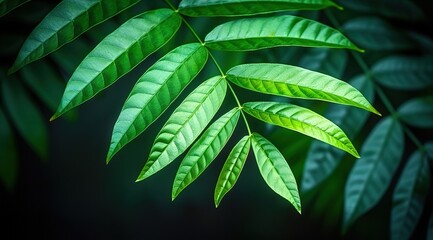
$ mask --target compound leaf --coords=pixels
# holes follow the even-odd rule
[[[191,81],[201,70],[207,61],[208,55],[207,49],[198,43],[192,43],[178,47],[170,52],[159,60],[144,73],[137,82],[126,101],[114,126],[110,147],[107,157],[107,162],[111,159],[113,155],[129,142],[135,138],[140,134],[161,115]]]
[[[356,157],[360,157],[350,140],[342,130],[332,122],[320,115],[308,109],[291,104],[274,102],[249,102],[244,104],[243,105],[243,110],[252,116],[262,121],[296,131],[322,141],[345,151]]]
[[[345,82],[324,74],[312,71],[298,67],[289,65],[269,63],[256,63],[252,64],[244,64],[233,67],[227,73],[227,79],[239,86],[247,89],[263,93],[289,97],[308,99],[315,99],[358,107],[374,113],[379,114],[364,97],[358,90]]]
[[[256,18],[245,18],[221,24],[215,28],[206,36],[205,41],[206,46],[212,49],[230,51],[248,51],[274,47],[281,46],[327,47],[330,48],[344,48],[362,51],[351,42],[340,32],[330,27],[315,21],[295,16],[286,15],[279,16]]]
[[[240,115],[239,108],[235,108],[222,116],[211,125],[203,134],[191,148],[182,161],[177,172],[173,185],[172,194],[173,201],[179,194],[185,188],[201,175],[204,171],[213,161],[223,148],[231,136],[237,124]]]
[[[139,63],[152,53],[164,45],[176,32],[180,26],[181,20],[178,14],[171,10],[167,9],[158,9],[143,13],[127,21],[112,33],[106,37],[92,50],[80,64],[73,74],[68,83],[58,109],[52,119],[54,119],[70,109],[79,105],[88,100],[107,87],[112,84],[119,78],[135,67]]]
[[[400,107],[398,110],[399,115],[402,120],[408,124],[416,127],[425,128],[433,128],[433,97],[429,96],[428,97],[416,98],[410,100],[404,103]]]
[[[252,141],[252,146],[258,167],[261,174],[267,184],[271,189],[291,203],[300,214],[301,212],[301,204],[298,190],[296,180],[287,162],[284,157],[274,145],[262,136],[254,132],[251,137]]]
[[[186,97],[186,98],[179,106],[170,117],[159,133],[152,147],[149,158],[136,181],[143,180],[165,167],[175,159],[187,149],[201,133],[220,107],[225,97],[227,85],[225,80],[221,76],[216,76],[204,82]]]

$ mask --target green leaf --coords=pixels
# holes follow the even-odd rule
[[[135,67],[139,63],[152,53],[164,45],[176,32],[180,26],[181,22],[180,16],[171,10],[167,9],[156,9],[158,10],[149,11],[130,19],[109,35],[89,53],[74,72],[67,85],[58,109],[52,119],[56,118],[65,112],[79,105],[88,100],[107,87],[112,84],[119,78]]]
[[[179,194],[185,188],[201,175],[204,171],[213,161],[223,148],[231,136],[237,124],[240,115],[239,108],[235,108],[222,116],[209,127],[191,148],[190,150],[182,161],[177,172],[173,185],[172,194],[173,201]]]
[[[0,17],[1,17],[5,15],[16,8],[29,1],[31,0],[0,0]]]
[[[343,32],[353,41],[361,47],[368,50],[379,51],[394,51],[411,49],[415,47],[414,43],[410,39],[409,37],[405,35],[400,31],[395,29],[390,25],[386,22],[379,18],[375,17],[361,17],[346,22],[343,27]]]
[[[346,231],[349,226],[357,219],[377,204],[382,197],[388,187],[401,159],[404,148],[404,137],[402,129],[399,122],[389,117],[379,122],[372,131],[364,143],[361,152],[361,158],[357,160],[351,171],[346,183],[345,192],[343,231]]]
[[[136,181],[141,181],[157,172],[169,164],[187,149],[201,133],[220,107],[225,97],[227,85],[225,80],[221,76],[216,76],[204,82],[186,97],[186,98],[179,106],[170,117],[159,133],[152,147],[149,158]]]
[[[433,80],[431,76],[433,75],[433,57],[429,56],[419,57],[397,56],[391,56],[378,61],[372,68],[372,74],[379,83],[389,88],[401,90],[418,90],[433,86]]]
[[[392,201],[391,222],[391,239],[409,239],[415,229],[423,211],[425,201],[429,192],[430,178],[430,174],[428,160],[426,154],[418,151],[412,154],[399,178],[398,182],[394,190]]]
[[[1,108],[0,109],[0,179],[8,190],[12,190],[14,188],[17,176],[17,155],[15,145],[14,137],[10,126],[6,118],[6,117]]]
[[[433,128],[433,96],[428,96],[426,97],[421,97],[412,99],[404,103],[399,107],[398,112],[400,118],[406,123],[413,126],[423,128]]]
[[[320,72],[324,74],[332,76],[336,78],[341,78],[346,68],[348,56],[347,52],[343,50],[328,49],[316,48],[311,48],[308,52],[304,54],[299,63],[300,67],[308,69],[312,71]]]
[[[239,86],[247,89],[263,93],[289,97],[308,99],[315,99],[358,107],[374,113],[379,114],[357,89],[342,81],[326,75],[308,70],[298,67],[288,65],[268,63],[256,63],[252,64],[245,64],[236,66],[230,69],[227,73],[227,79]]]
[[[62,92],[65,86],[64,82],[59,73],[55,71],[54,66],[52,66],[48,63],[44,61],[39,61],[27,66],[20,71],[22,77],[24,81],[37,95],[42,101],[50,110],[55,111],[60,100],[62,95]]]
[[[212,49],[230,51],[248,51],[280,46],[328,47],[329,48],[344,48],[362,51],[352,43],[342,34],[338,31],[330,27],[315,21],[295,16],[285,15],[283,16],[278,16],[258,18],[246,18],[221,24],[215,28],[206,36],[205,41],[206,46]]]
[[[318,141],[314,141],[311,145],[305,162],[302,181],[301,184],[301,191],[305,192],[312,189],[321,183],[332,174],[345,155],[345,153],[339,149],[335,148],[328,144]],[[340,127],[346,132],[348,137],[352,139],[356,137],[364,125],[369,115],[369,113],[360,109],[352,108],[348,106],[340,105],[330,105],[325,115],[325,117]],[[363,75],[353,78],[349,83],[363,93],[366,98],[371,102],[373,102],[374,96],[374,87],[372,82],[366,76]]]
[[[205,16],[209,17],[218,16],[237,16],[254,15],[281,11],[298,10],[317,10],[333,6],[342,9],[330,0],[269,0],[265,1],[261,0],[182,0],[179,6],[179,12],[185,15],[194,17]]]
[[[243,110],[252,116],[262,121],[296,131],[329,144],[345,151],[356,157],[359,157],[359,155],[349,139],[346,135],[340,128],[330,121],[322,116],[308,109],[294,105],[285,103],[269,102],[249,102],[243,104]]]
[[[112,0],[63,0],[49,13],[45,17],[27,38],[22,47],[13,66],[9,71],[11,73],[18,70],[27,64],[43,57],[63,46],[65,44],[73,40],[92,27],[115,15],[138,2],[140,0],[128,0],[118,1],[114,4]]]
[[[428,158],[430,158],[432,161],[433,159],[433,142],[429,142],[425,143],[425,147],[424,145]],[[433,165],[433,160],[432,163]]]
[[[137,82],[126,101],[118,118],[114,126],[110,147],[107,157],[107,162],[111,159],[113,155],[129,142],[135,138],[140,134],[160,116],[179,95],[190,82],[201,70],[207,61],[208,55],[207,49],[198,43],[192,43],[178,47],[170,52],[159,60],[144,73]]]
[[[14,125],[22,137],[41,159],[46,160],[48,155],[47,130],[43,117],[28,95],[20,82],[16,79],[8,79],[4,78],[2,92],[3,99],[6,109],[9,114]]]
[[[296,180],[287,162],[284,157],[274,145],[262,136],[254,132],[251,137],[252,141],[252,146],[258,167],[261,174],[265,181],[271,189],[291,203],[300,214],[301,212],[301,204],[298,190]]]
[[[249,136],[244,136],[235,146],[230,153],[220,173],[216,186],[214,194],[214,199],[215,205],[217,208],[222,199],[234,186],[236,182],[240,175],[247,158],[251,145],[251,141]]]

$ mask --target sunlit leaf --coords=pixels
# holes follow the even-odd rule
[[[52,119],[56,118],[65,112],[85,102],[110,85],[123,75],[132,69],[145,58],[165,44],[176,32],[181,24],[181,20],[178,14],[168,9],[156,9],[158,10],[149,11],[130,19],[109,35],[89,53],[74,72],[67,85],[58,109]]]
[[[404,148],[404,137],[402,129],[399,122],[389,117],[379,122],[372,131],[363,145],[361,152],[361,158],[357,160],[349,175],[345,189],[344,213],[343,230],[345,231],[357,219],[378,203],[387,189],[398,166],[402,156]]]
[[[410,100],[402,104],[398,110],[398,113],[401,119],[406,123],[413,126],[423,128],[433,128],[433,96],[427,96],[429,97],[415,98]]]
[[[73,40],[90,28],[113,16],[138,2],[140,0],[129,0],[117,1],[114,5],[112,0],[63,0],[48,14],[32,32],[28,37],[24,43],[10,72],[16,71],[25,65],[31,62],[43,57],[59,48],[65,44]]]
[[[328,49],[318,48],[311,48],[301,59],[299,63],[300,67],[332,76],[336,78],[341,78],[346,68],[348,56],[347,52],[343,50]]]
[[[20,6],[25,3],[31,0],[0,0],[0,17],[4,16],[5,15],[9,12]]]
[[[268,102],[250,102],[243,104],[243,110],[252,116],[262,121],[296,131],[322,141],[345,151],[356,157],[359,157],[359,155],[349,139],[346,135],[340,128],[330,121],[322,116],[308,109],[291,104],[286,103]]]
[[[175,199],[183,189],[184,189],[202,174],[206,168],[210,165],[223,148],[231,136],[237,124],[240,115],[239,108],[235,108],[222,116],[211,125],[203,134],[191,148],[182,161],[177,172],[173,185],[172,194],[172,199]]]
[[[205,43],[207,47],[218,50],[241,51],[247,51],[280,46],[326,47],[333,48],[346,48],[361,51],[342,34],[338,31],[330,27],[315,21],[295,16],[286,15],[282,16],[278,16],[258,18],[245,18],[221,24],[212,30],[205,38]]]
[[[358,90],[345,82],[334,78],[327,75],[294,66],[270,63],[256,63],[254,64],[245,64],[236,66],[230,69],[227,73],[227,79],[239,86],[247,89],[263,93],[297,98],[310,99],[314,99],[326,101],[358,107],[374,113],[379,114],[364,97]]]
[[[372,68],[372,74],[379,83],[389,88],[403,90],[418,90],[426,87],[433,86],[433,65],[433,57],[429,56],[421,57],[395,56],[392,56],[383,59],[376,63]]]
[[[224,79],[219,76],[216,76],[204,82],[186,97],[186,98],[179,106],[170,117],[159,133],[152,147],[149,158],[141,172],[137,180],[138,181],[142,180],[154,174],[169,164],[187,149],[201,133],[215,114],[223,102],[226,92],[227,85]]]
[[[391,222],[390,221],[391,229],[391,239],[409,239],[415,229],[423,211],[425,201],[429,192],[430,178],[430,173],[427,155],[418,151],[412,154],[399,178],[398,182],[394,190],[392,201]]]
[[[14,186],[16,181],[17,171],[17,156],[14,137],[10,126],[6,118],[6,117],[1,108],[0,109],[0,179],[8,190],[12,190]]]
[[[47,130],[44,122],[43,117],[28,95],[20,82],[16,79],[8,79],[4,78],[2,89],[2,95],[5,107],[11,118],[12,123],[17,129],[23,138],[37,155],[44,160],[47,159]]]
[[[284,157],[274,145],[262,136],[254,132],[251,138],[252,146],[258,167],[261,174],[267,184],[271,189],[291,203],[300,214],[301,212],[301,204],[298,190],[296,180],[287,162]]]
[[[301,191],[307,191],[317,186],[333,173],[336,168],[345,154],[345,152],[331,146],[331,145],[318,141],[313,141],[310,147],[308,155],[305,162],[301,187]],[[357,135],[364,125],[369,115],[369,113],[360,109],[352,108],[348,106],[338,105],[330,105],[324,116],[340,127],[346,133],[348,137],[352,139]],[[371,102],[373,102],[374,96],[374,87],[372,82],[366,77],[364,75],[353,78],[349,83],[363,93],[366,98]]]
[[[393,51],[410,49],[415,47],[414,43],[413,43],[409,37],[405,35],[399,30],[395,29],[382,19],[374,17],[363,17],[359,18],[356,18],[346,22],[343,27],[343,31],[350,39],[361,47],[368,50],[383,51]]]
[[[261,0],[182,0],[179,6],[179,12],[185,15],[194,17],[203,16],[235,16],[252,15],[282,11],[293,10],[317,10],[333,6],[339,8],[341,8],[330,0],[269,0],[265,1]]]
[[[235,146],[230,153],[220,173],[216,186],[214,194],[214,199],[215,205],[217,208],[222,199],[234,186],[236,182],[240,175],[247,158],[251,145],[251,141],[249,136],[244,136]]]
[[[140,78],[132,90],[122,109],[122,110],[114,126],[110,147],[107,158],[107,161],[124,146],[140,134],[161,115],[191,81],[201,70],[207,61],[208,51],[200,43],[193,43],[180,46],[163,57],[147,70],[145,74]]]

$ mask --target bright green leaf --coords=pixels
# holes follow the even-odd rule
[[[413,126],[423,128],[433,128],[433,99],[432,95],[427,97],[419,98],[415,98],[403,103],[398,110],[399,115],[402,120],[406,123]]]
[[[347,83],[324,74],[319,73],[298,67],[289,65],[269,63],[256,63],[252,64],[245,64],[236,66],[230,69],[227,73],[227,79],[239,86],[247,89],[263,93],[289,97],[308,99],[314,99],[332,102],[358,107],[374,113],[379,114],[364,97],[358,90]]]
[[[173,50],[163,57],[146,71],[146,72],[137,82],[126,101],[116,122],[113,131],[110,147],[107,158],[107,163],[113,155],[129,142],[140,134],[161,115],[191,81],[201,70],[207,61],[208,53],[207,49],[198,43],[193,43],[180,46]]]
[[[345,189],[344,213],[343,230],[346,231],[349,226],[357,219],[378,203],[387,189],[402,157],[404,146],[404,137],[402,128],[396,120],[388,117],[379,122],[372,131],[363,145],[361,152],[361,158],[357,160],[349,175]]]
[[[14,137],[10,126],[6,118],[6,117],[1,108],[0,109],[0,179],[4,184],[4,185],[8,190],[12,190],[14,186],[16,181],[17,171],[17,155],[15,145]]]
[[[249,136],[244,136],[235,146],[230,153],[220,173],[216,186],[214,194],[214,198],[215,206],[218,207],[223,197],[232,189],[240,175],[243,167],[246,161],[251,145],[251,141]]]
[[[269,0],[265,1],[261,0],[182,0],[179,6],[179,12],[185,15],[195,17],[202,16],[206,16],[210,17],[215,16],[237,16],[252,15],[282,11],[295,10],[317,10],[333,6],[339,8],[341,8],[330,0]]]
[[[20,6],[25,3],[31,0],[0,0],[0,17],[4,16],[5,15],[9,12]]]
[[[265,181],[271,189],[291,203],[300,214],[301,212],[301,203],[297,186],[296,180],[287,162],[284,157],[274,145],[262,136],[254,132],[252,136],[252,146],[258,167],[261,174]]]
[[[305,162],[302,181],[301,184],[301,190],[305,192],[312,189],[318,185],[331,175],[342,159],[345,155],[345,153],[339,149],[335,148],[328,144],[318,141],[313,141],[310,147],[308,155]],[[330,105],[325,115],[325,117],[340,127],[346,132],[349,138],[355,138],[364,125],[369,115],[369,113],[360,109],[352,108],[348,106],[338,105]],[[353,79],[349,83],[363,93],[366,98],[371,102],[373,102],[374,96],[374,85],[366,76],[362,75]]]
[[[11,118],[13,124],[24,139],[32,149],[41,159],[46,160],[48,153],[47,129],[42,115],[34,104],[32,100],[28,95],[21,83],[16,79],[8,79],[4,78],[2,92],[3,99],[5,107]]]
[[[173,201],[178,195],[184,189],[202,174],[206,168],[210,165],[223,148],[231,136],[237,124],[240,115],[239,108],[235,108],[222,116],[211,125],[203,134],[191,148],[181,163],[178,170],[173,184],[172,195]]]
[[[181,22],[180,16],[171,10],[167,9],[156,9],[158,10],[149,11],[130,19],[109,35],[89,53],[74,72],[67,85],[63,96],[57,111],[52,119],[54,119],[70,109],[79,105],[88,100],[107,87],[112,84],[119,78],[135,67],[140,62],[152,53],[164,45],[176,32],[180,26]]]
[[[389,88],[403,90],[419,90],[433,85],[433,57],[429,56],[421,57],[393,56],[382,59],[372,67],[372,74],[379,83]]]
[[[14,64],[9,72],[14,72],[27,64],[43,57],[56,50],[65,44],[73,40],[92,27],[115,15],[138,2],[140,0],[125,0],[113,2],[112,0],[63,0],[48,14],[32,32],[24,43],[20,51]]]
[[[329,144],[345,151],[356,157],[359,157],[358,153],[348,137],[346,135],[340,128],[330,121],[322,116],[308,109],[291,104],[286,103],[268,102],[250,102],[243,104],[243,110],[252,116],[262,121],[296,131]]]
[[[423,211],[425,201],[429,192],[430,178],[430,173],[427,155],[418,151],[412,154],[399,178],[393,194],[390,228],[391,232],[391,239],[409,239],[415,229]]]
[[[246,18],[221,24],[215,28],[206,36],[205,41],[206,46],[212,49],[234,51],[248,51],[280,46],[326,47],[331,48],[344,48],[362,51],[353,44],[342,34],[338,31],[330,27],[315,21],[295,16],[285,15],[283,16],[278,16],[258,18]]]
[[[320,72],[324,74],[332,76],[336,78],[341,78],[346,68],[348,57],[347,52],[343,50],[316,48],[310,48],[301,59],[299,63],[300,67],[308,69],[312,71]]]
[[[152,147],[149,158],[136,181],[143,180],[157,172],[169,164],[187,149],[201,133],[216,113],[223,101],[226,93],[227,84],[225,80],[218,75],[204,82],[186,97],[186,98],[179,106],[170,117],[159,133]]]

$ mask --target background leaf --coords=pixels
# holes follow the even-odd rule
[[[138,80],[125,103],[119,116],[114,126],[110,147],[107,158],[107,161],[124,146],[140,134],[160,116],[179,95],[190,82],[201,70],[207,61],[208,55],[208,50],[198,43],[192,43],[177,47],[159,60],[147,70],[145,74]]]
[[[424,209],[424,203],[429,192],[430,180],[430,174],[428,160],[426,154],[418,151],[412,154],[399,178],[398,182],[394,190],[392,203],[391,222],[391,239],[409,239],[414,231]]]
[[[332,174],[345,155],[345,152],[331,146],[331,145],[318,141],[313,141],[308,152],[304,167],[301,185],[301,190],[304,192],[311,190],[322,182]],[[325,114],[325,117],[340,127],[347,135],[351,139],[356,137],[366,122],[369,115],[369,113],[360,109],[352,108],[348,106],[338,105],[330,105]],[[349,82],[349,83],[363,93],[366,98],[371,102],[373,102],[374,96],[374,87],[372,81],[363,75],[359,75]]]
[[[357,47],[346,38],[343,34],[332,28],[312,20],[294,16],[286,15],[280,16],[257,18],[246,18],[221,24],[215,28],[206,36],[205,41],[206,46],[212,49],[230,51],[248,51],[280,46],[326,47],[333,48],[346,48],[361,51]]]
[[[316,48],[311,48],[304,54],[299,62],[299,66],[310,70],[318,72],[335,77],[336,78],[341,78],[346,68],[348,57],[348,53],[344,50],[330,49]]]
[[[272,102],[250,102],[243,104],[243,110],[252,116],[262,121],[296,131],[341,149],[356,157],[359,157],[358,153],[344,132],[337,126],[322,116],[308,109],[291,104]]]
[[[71,41],[92,27],[115,15],[138,2],[140,0],[125,0],[119,1],[114,4],[112,0],[63,0],[50,12],[32,32],[28,37],[24,43],[10,72],[16,71],[25,65],[31,62],[43,57],[59,48],[65,44]]]
[[[203,16],[232,16],[253,15],[291,10],[317,10],[332,6],[341,8],[330,0],[270,0],[266,1],[260,0],[182,0],[179,6],[179,12],[185,15],[194,17]]]
[[[236,182],[240,175],[247,158],[250,150],[251,144],[250,136],[244,136],[234,147],[230,153],[220,173],[216,186],[215,190],[214,197],[215,206],[218,207],[222,199],[234,186]]]
[[[257,133],[253,133],[252,138],[252,146],[258,167],[261,174],[265,181],[271,189],[291,203],[300,214],[301,212],[301,204],[298,190],[296,180],[288,164],[281,153],[279,151],[272,143]]]
[[[342,81],[324,74],[293,66],[281,64],[263,63],[256,63],[254,64],[244,64],[233,67],[227,73],[227,79],[239,86],[247,89],[263,93],[289,97],[320,100],[343,104],[357,107],[379,114],[357,89]]]
[[[128,72],[149,55],[164,45],[176,32],[180,26],[181,20],[178,14],[168,9],[156,9],[158,10],[149,11],[130,19],[109,35],[90,52],[74,72],[67,85],[63,96],[57,111],[52,119],[54,119],[70,109],[79,105],[93,97],[93,96],[115,82],[120,77]]]
[[[431,77],[433,74],[433,57],[429,56],[419,57],[397,56],[391,56],[383,59],[376,63],[372,68],[372,73],[375,78],[380,84],[392,89],[405,90],[419,90],[433,85],[433,80]]]
[[[421,97],[412,99],[402,104],[398,110],[399,117],[406,123],[413,126],[423,128],[433,128],[433,96],[429,96],[427,97]]]
[[[185,188],[201,175],[217,156],[223,148],[231,136],[237,124],[240,115],[239,108],[235,108],[222,116],[211,125],[203,134],[191,148],[181,163],[178,170],[173,184],[172,195],[172,199],[175,199],[179,194]]]
[[[345,189],[343,231],[346,231],[349,226],[357,219],[377,204],[384,194],[390,183],[394,173],[398,166],[402,156],[404,148],[404,137],[402,129],[398,121],[388,117],[379,122],[372,131],[363,145],[361,152],[361,158],[357,160],[349,175]]]
[[[12,190],[14,188],[17,176],[17,156],[14,137],[10,126],[6,118],[6,117],[1,108],[0,109],[0,179],[8,190]]]
[[[5,15],[9,12],[20,6],[25,3],[29,1],[30,0],[1,0],[0,3],[0,17],[4,16]]]
[[[157,172],[170,163],[186,150],[200,134],[218,110],[224,99],[226,92],[227,85],[224,79],[219,76],[216,76],[204,82],[186,97],[186,98],[179,106],[170,117],[159,133],[152,147],[149,158],[139,176],[137,181],[143,180]]]

